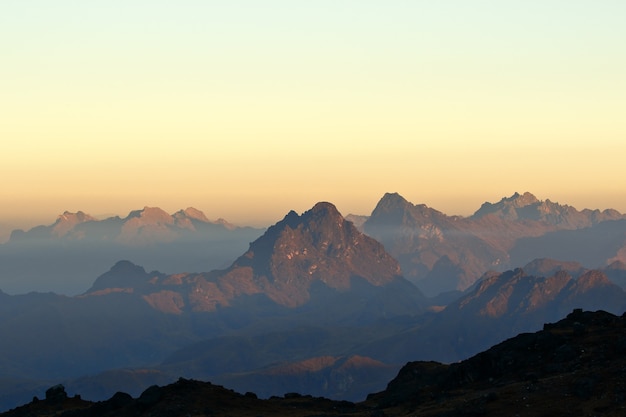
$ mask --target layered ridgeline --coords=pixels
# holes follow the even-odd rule
[[[496,203],[485,203],[471,217],[449,216],[425,205],[414,205],[396,193],[384,195],[362,227],[366,233],[383,243],[385,247],[400,263],[405,277],[413,282],[429,296],[452,290],[465,290],[487,271],[492,270],[501,271],[525,264],[536,258],[549,258],[581,262],[586,268],[602,268],[614,262],[626,262],[626,218],[616,210],[577,210],[571,206],[540,200],[530,193],[515,194]]]
[[[390,254],[399,261],[404,276],[417,285],[428,297],[449,291],[466,289],[488,270],[502,271],[525,264],[536,258],[549,258],[580,262],[587,268],[603,268],[613,263],[618,270],[626,260],[626,218],[615,210],[580,210],[548,200],[542,201],[529,193],[515,194],[495,203],[484,203],[472,216],[466,217],[447,215],[423,204],[414,205],[395,193],[385,194],[369,216],[348,215],[348,219],[359,228],[382,243]],[[225,268],[248,248],[248,244],[262,234],[263,230],[244,227],[236,227],[223,220],[210,221],[201,211],[191,208],[169,214],[158,208],[146,208],[132,212],[124,218],[116,217],[98,220],[85,213],[62,213],[53,225],[38,226],[28,231],[14,231],[9,242],[0,245],[0,289],[12,294],[34,291],[51,291],[67,294],[80,294],[90,286],[92,278],[120,259],[127,259],[142,266],[167,273],[208,271],[219,268]]]
[[[69,394],[62,385],[52,386],[31,402],[4,414],[8,417],[31,415],[97,416],[180,415],[221,415],[240,416],[263,415],[300,416],[328,416],[347,415],[356,417],[387,416],[496,416],[509,415],[542,416],[550,415],[563,416],[593,415],[622,416],[626,405],[626,386],[622,372],[626,364],[626,316],[616,316],[603,311],[589,312],[576,309],[557,323],[546,323],[540,331],[518,335],[463,361],[448,365],[432,361],[416,361],[406,364],[382,391],[370,394],[363,402],[333,401],[315,396],[298,394],[298,385],[292,385],[284,396],[261,399],[251,392],[243,394],[206,382],[181,378],[168,386],[151,386],[135,398],[124,392],[117,392],[105,401],[95,403]]]
[[[375,240],[359,232],[352,222],[346,221],[331,203],[320,203],[301,215],[291,212],[243,250],[229,267],[209,272],[172,274],[149,271],[129,261],[120,261],[95,281],[87,292],[74,297],[36,293],[12,296],[0,292],[0,336],[11,343],[0,344],[0,406],[4,409],[43,395],[43,388],[62,381],[71,393],[79,393],[89,399],[106,399],[121,389],[136,396],[149,385],[167,383],[181,377],[214,381],[241,392],[254,391],[263,396],[282,395],[289,387],[305,393],[340,399],[360,400],[369,392],[382,390],[391,376],[408,360],[459,361],[519,332],[538,330],[545,321],[554,321],[573,308],[600,309],[621,314],[626,306],[626,294],[608,280],[623,277],[624,265],[616,261],[600,270],[590,270],[581,264],[541,259],[520,268],[485,274],[456,298],[440,297],[435,300],[439,305],[432,307],[415,286],[401,276],[400,264]],[[445,226],[450,218],[437,214],[438,223]],[[481,243],[470,239],[470,247]],[[588,228],[605,225],[609,220]]]
[[[331,203],[319,203],[300,216],[293,211],[249,245],[249,249],[228,268],[207,273],[184,273],[172,275],[150,274],[126,262],[119,263],[108,273],[98,278],[86,296],[95,296],[113,291],[132,291],[133,295],[140,296],[156,309],[169,313],[179,314],[185,311],[208,312],[235,306],[243,300],[250,300],[261,305],[272,305],[278,308],[294,308],[306,305],[310,309],[319,305],[326,313],[328,300],[335,294],[378,293],[380,289],[398,288],[397,298],[387,300],[380,295],[375,296],[379,304],[366,310],[379,309],[381,315],[402,308],[407,302],[413,309],[415,300],[423,306],[425,301],[417,289],[403,279],[397,261],[388,254],[380,243],[358,231],[353,224],[345,220]]]
[[[184,271],[206,271],[225,267],[244,251],[250,242],[262,234],[263,230],[249,227],[237,227],[222,219],[210,220],[200,210],[189,208],[170,214],[157,207],[146,207],[140,210],[133,211],[123,218],[117,216],[99,220],[83,212],[61,214],[52,225],[35,227],[27,231],[14,230],[8,242],[0,245],[0,288],[8,293],[17,294],[33,291],[51,291],[70,295],[82,293],[89,287],[94,276],[109,268],[112,264],[121,259],[129,259],[148,268],[170,273]]]
[[[33,381],[70,380],[86,376],[69,383],[89,386],[93,395],[102,396],[115,386],[111,380],[124,384],[133,379],[144,384],[154,378],[162,381],[165,375],[209,377],[230,372],[249,372],[285,362],[270,375],[293,374],[284,369],[313,369],[333,375],[309,382],[330,396],[362,396],[398,369],[350,353],[369,338],[388,334],[398,326],[392,323],[398,317],[412,317],[424,311],[427,302],[418,289],[401,277],[399,265],[377,241],[361,233],[329,203],[320,203],[301,215],[292,212],[249,245],[249,249],[228,268],[204,273],[167,274],[148,271],[128,261],[120,261],[98,278],[86,293],[73,297],[34,293],[16,296],[1,294],[0,331],[12,343],[0,345],[0,374]],[[141,373],[109,371],[118,368],[155,366],[161,362],[163,366]],[[354,377],[364,368],[377,377],[368,380]],[[13,392],[10,399],[20,398]],[[282,345],[278,340],[291,341]]]
[[[469,357],[500,341],[519,333],[534,331],[541,327],[542,323],[555,321],[575,308],[582,308],[586,310],[602,310],[621,315],[626,309],[626,292],[608,279],[605,271],[583,269],[581,264],[542,259],[534,261],[523,267],[499,273],[488,273],[457,299],[448,304],[445,309],[416,325],[412,329],[373,342],[359,353],[381,361],[437,360],[444,362],[453,362]]]

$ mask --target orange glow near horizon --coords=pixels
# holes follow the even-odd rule
[[[115,0],[101,5],[60,2],[54,5],[41,1],[8,5],[0,18],[0,45],[4,56],[0,74],[0,117],[2,197],[0,204],[0,231],[51,223],[64,210],[125,216],[130,210],[156,205],[170,212],[190,206],[238,224],[269,225],[280,219],[290,210],[305,211],[318,201],[331,201],[344,213],[369,214],[385,192],[398,192],[414,204],[424,203],[448,214],[470,215],[485,201],[494,202],[517,191],[581,208],[613,208],[626,213],[626,177],[622,159],[626,152],[626,82],[626,55],[618,53],[626,36],[621,16],[626,15],[626,3],[611,0],[603,3],[558,1],[517,6],[511,4],[469,5],[462,1],[383,3],[357,1],[304,3],[277,1],[260,3],[240,0],[221,5],[191,1],[187,7],[140,1],[131,4]]]

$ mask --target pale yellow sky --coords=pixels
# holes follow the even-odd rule
[[[280,219],[288,210],[304,211],[321,199],[335,203],[342,213],[369,214],[382,194],[395,190],[414,203],[423,203],[450,214],[470,214],[485,201],[496,201],[519,190],[580,208],[614,208],[626,212],[626,114],[625,1],[358,1],[113,1],[7,1],[0,4],[0,121],[1,155],[0,234],[11,227],[50,223],[64,210],[123,215],[149,204],[173,211],[192,205],[204,211],[209,218],[223,217],[239,224],[267,225]]]

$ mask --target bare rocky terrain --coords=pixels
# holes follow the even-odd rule
[[[49,388],[42,399],[35,398],[32,402],[1,414],[8,417],[37,416],[216,416],[414,416],[497,416],[506,415],[533,416],[574,416],[589,415],[622,416],[626,411],[626,316],[616,316],[602,311],[588,312],[577,309],[558,322],[545,324],[541,331],[518,335],[464,361],[447,365],[436,362],[411,362],[405,365],[383,391],[371,394],[362,402],[335,401],[294,392],[262,400],[250,392],[243,394],[206,382],[184,379],[165,386],[151,386],[135,398],[119,391],[106,401],[93,402],[81,399],[80,395],[68,396],[63,386],[59,385]]]

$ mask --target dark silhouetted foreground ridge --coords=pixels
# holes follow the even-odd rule
[[[287,416],[335,415],[356,416],[495,416],[508,415],[531,416],[581,416],[590,415],[623,416],[626,412],[626,314],[619,317],[603,311],[587,312],[576,309],[560,322],[545,325],[542,331],[518,335],[464,361],[449,365],[433,362],[409,362],[390,383],[385,391],[370,395],[362,404],[331,400],[293,393],[261,401],[254,393],[241,394],[210,383],[183,379],[163,387],[151,386],[137,398],[119,392],[106,401],[94,402],[84,401],[78,396],[68,396],[62,386],[51,387],[46,393],[46,399],[35,399],[30,403],[7,412],[2,416],[177,416],[182,415],[205,416],[219,415],[242,416],[276,415]]]

